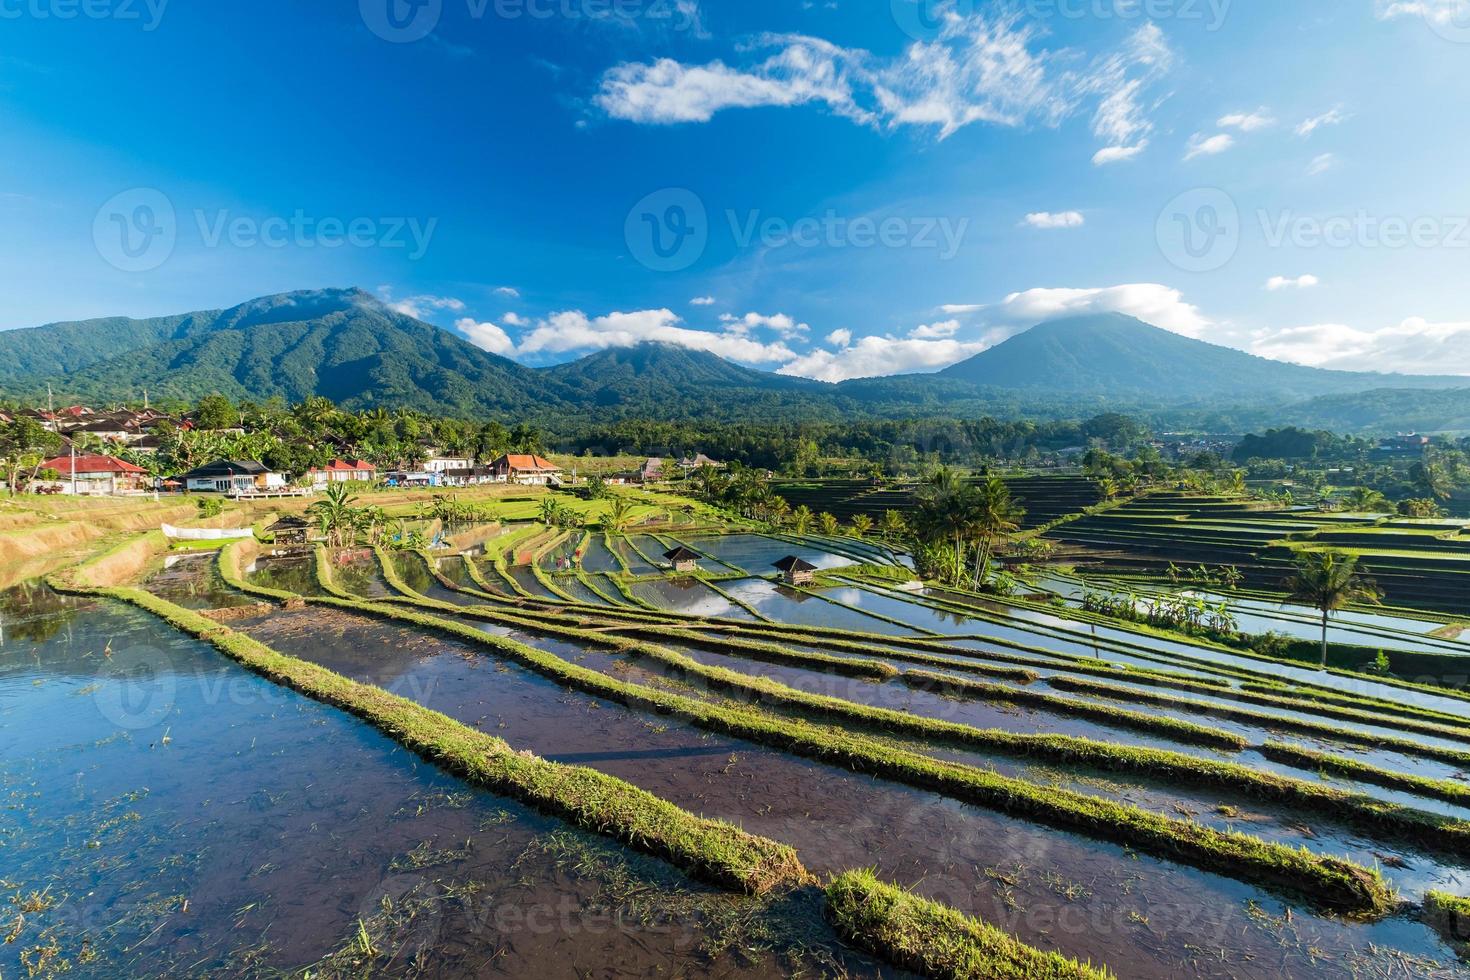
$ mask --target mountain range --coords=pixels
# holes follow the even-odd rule
[[[399,407],[464,416],[511,415],[538,420],[576,418],[601,422],[624,418],[777,421],[878,417],[1009,415],[1074,417],[1106,410],[1255,414],[1278,425],[1296,414],[1359,429],[1400,427],[1384,411],[1451,419],[1470,429],[1470,378],[1327,371],[1263,358],[1175,334],[1117,313],[1044,322],[940,373],[859,380],[836,385],[753,370],[700,351],[660,344],[606,350],[554,367],[532,368],[481,350],[458,335],[391,309],[360,289],[324,289],[263,297],[232,308],[148,319],[106,318],[0,332],[0,397],[35,402],[51,386],[60,398],[100,403],[151,398],[191,401],[215,392],[236,400],[324,396],[349,409]]]

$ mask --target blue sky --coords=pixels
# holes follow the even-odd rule
[[[90,0],[0,0],[0,328],[107,315],[153,315],[222,306],[283,290],[355,284],[503,355],[537,365],[648,338],[705,348],[762,368],[829,379],[939,369],[1044,318],[1119,309],[1183,333],[1303,364],[1470,375],[1470,197],[1466,196],[1464,92],[1470,91],[1470,0],[1026,0],[1012,5],[960,0],[376,0],[319,4]]]

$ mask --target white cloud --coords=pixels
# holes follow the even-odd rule
[[[1138,154],[1152,130],[1150,88],[1173,64],[1173,55],[1155,24],[1139,28],[1122,48],[1077,69],[1075,52],[1041,48],[1043,33],[1014,14],[959,13],[949,4],[936,38],[911,44],[900,55],[884,58],[808,36],[771,34],[760,37],[744,50],[774,52],[742,68],[716,60],[699,66],[668,59],[616,65],[605,72],[592,102],[610,117],[645,124],[704,123],[724,109],[817,105],[862,125],[891,128],[914,126],[934,129],[941,140],[976,122],[1015,127],[1031,124],[1054,125],[1088,105],[1094,106],[1092,130],[1107,145],[1094,162],[1115,162]]]
[[[1010,294],[1000,305],[986,309],[997,319],[1013,325],[1028,327],[1042,321],[1066,317],[1109,312],[1117,312],[1134,316],[1158,327],[1196,338],[1212,324],[1198,308],[1185,302],[1178,290],[1160,284],[1142,283],[1100,288],[1037,288]]]
[[[1174,56],[1157,25],[1150,22],[1135,31],[1126,46],[1120,51],[1094,62],[1088,77],[1083,82],[1083,89],[1098,96],[1099,101],[1092,120],[1093,133],[1106,145],[1092,157],[1093,165],[1099,166],[1132,160],[1145,149],[1154,127],[1149,115],[1158,102],[1147,95],[1151,87],[1173,67]]]
[[[1244,132],[1251,132],[1270,127],[1275,125],[1277,121],[1271,114],[1269,109],[1263,107],[1251,112],[1235,112],[1223,116],[1217,121],[1217,125],[1222,128],[1234,128]]]
[[[930,340],[947,339],[953,337],[958,331],[961,325],[959,320],[948,320],[917,326],[908,335],[910,339]]]
[[[696,297],[690,300],[690,305],[694,306],[703,307],[715,305],[716,301],[714,297],[710,296]]]
[[[745,336],[755,329],[765,329],[773,331],[784,339],[791,339],[806,334],[810,329],[808,324],[799,322],[787,314],[779,313],[767,315],[751,312],[740,317],[730,314],[723,314],[720,318],[727,332],[740,336]]]
[[[1419,17],[1433,24],[1450,26],[1461,25],[1466,14],[1465,0],[1375,0],[1375,12],[1379,19],[1388,20],[1403,17]]]
[[[1111,164],[1131,161],[1143,152],[1148,147],[1148,140],[1144,139],[1134,146],[1114,146],[1106,147],[1097,151],[1092,158],[1093,165],[1101,167]]]
[[[1315,275],[1305,274],[1295,278],[1276,276],[1271,277],[1267,282],[1265,288],[1270,291],[1279,291],[1287,289],[1304,289],[1318,286],[1320,281]]]
[[[1048,212],[1036,212],[1027,214],[1023,223],[1037,229],[1059,229],[1081,227],[1085,222],[1085,216],[1080,212],[1075,210],[1056,213]]]
[[[1435,323],[1416,317],[1404,320],[1400,324],[1373,331],[1332,323],[1258,332],[1253,339],[1251,350],[1261,356],[1319,367],[1350,370],[1427,374],[1453,374],[1470,375],[1470,322]]]
[[[1349,118],[1340,106],[1334,108],[1323,114],[1306,119],[1296,127],[1296,135],[1304,137],[1312,135],[1316,130],[1325,126],[1337,125]]]
[[[825,342],[836,347],[845,347],[851,344],[852,338],[852,332],[847,329],[838,329],[829,334],[825,338]]]
[[[501,286],[494,290],[495,294],[503,297],[514,298],[520,298],[521,294],[518,289],[508,286]]]
[[[456,321],[455,326],[471,343],[483,350],[499,355],[509,355],[515,350],[515,344],[502,328],[491,322],[478,322],[472,318],[463,318]]]
[[[519,354],[559,353],[633,346],[643,342],[660,342],[708,352],[744,363],[773,363],[790,361],[797,355],[782,343],[765,344],[734,333],[699,330],[683,326],[681,318],[667,309],[617,312],[593,318],[580,311],[568,311],[554,314],[538,322],[533,330],[524,336],[517,350]]]
[[[1203,133],[1197,133],[1190,137],[1184,159],[1188,161],[1201,156],[1217,155],[1226,151],[1234,146],[1234,137],[1229,134],[1218,134],[1206,137]]]
[[[385,287],[379,290],[389,308],[404,315],[423,320],[437,311],[462,312],[466,309],[465,303],[457,298],[426,295],[410,297],[399,300],[392,300],[390,291]]]
[[[502,317],[502,321],[509,325],[518,327],[528,325],[528,321],[513,311],[508,311]]]
[[[966,343],[950,339],[938,340],[900,339],[870,335],[835,351],[815,350],[782,366],[777,373],[834,382],[858,378],[888,376],[896,374],[937,371],[983,351],[988,346],[983,342]]]
[[[1306,172],[1308,177],[1316,177],[1331,170],[1338,165],[1338,157],[1332,153],[1323,153],[1314,158],[1308,166]]]
[[[964,315],[978,312],[986,308],[984,304],[946,304],[939,308],[941,312],[947,315]]]

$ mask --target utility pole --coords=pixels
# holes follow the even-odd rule
[[[70,450],[71,479],[72,493],[73,497],[77,496],[76,453],[75,440],[69,440]]]
[[[52,383],[48,382],[48,413],[54,413],[54,397],[51,384]]]

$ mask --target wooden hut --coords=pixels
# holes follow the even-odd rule
[[[691,573],[698,570],[697,562],[701,558],[699,554],[686,547],[681,546],[665,553],[663,557],[670,563],[674,571],[681,573]]]
[[[813,582],[817,570],[816,566],[796,556],[787,556],[774,564],[774,567],[780,571],[785,584],[793,586],[807,585]]]
[[[307,544],[310,531],[313,526],[311,522],[299,516],[285,516],[266,528],[267,532],[273,535],[274,542],[278,545],[294,545],[303,546]]]

